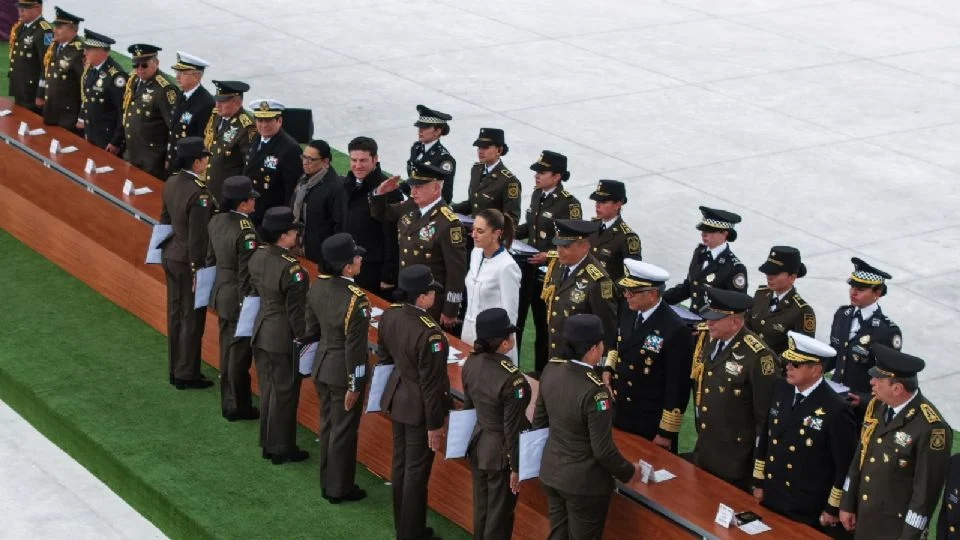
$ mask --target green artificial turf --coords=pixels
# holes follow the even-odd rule
[[[373,539],[393,537],[391,494],[384,482],[360,466],[357,481],[371,496],[363,502],[333,506],[320,499],[315,435],[301,427],[297,443],[312,453],[308,462],[275,466],[260,457],[257,422],[228,423],[221,418],[217,388],[201,391],[177,391],[167,384],[166,338],[28,248],[5,232],[0,230],[0,282],[7,284],[0,316],[0,398],[171,537],[178,538],[268,538],[347,537]],[[446,538],[467,538],[465,531],[433,512],[428,521]],[[216,372],[205,365],[205,374],[215,380]]]

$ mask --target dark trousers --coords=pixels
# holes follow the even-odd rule
[[[123,157],[125,161],[141,169],[151,175],[163,181],[167,179],[166,172],[166,168],[164,163],[166,155],[166,144],[156,148],[145,147],[143,143],[134,143],[134,145],[128,145]]]
[[[520,351],[523,333],[528,309],[532,310],[536,334],[535,343],[535,371],[542,372],[549,359],[548,353],[549,339],[546,304],[540,297],[543,285],[543,276],[539,271],[539,266],[523,262],[520,267],[522,271],[517,324],[519,330],[517,342],[518,355]]]
[[[578,495],[558,490],[541,483],[542,487],[548,498],[548,506],[550,529],[548,540],[601,540],[612,493],[598,496],[588,496]]]
[[[275,353],[255,348],[254,355],[256,368],[261,391],[260,438],[260,445],[268,454],[279,455],[296,450],[296,420],[300,389],[300,379],[291,353]]]
[[[473,524],[475,540],[494,540],[509,539],[512,535],[514,520],[514,513],[517,497],[510,489],[509,483],[510,473],[509,469],[498,471],[487,471],[478,469],[475,465],[471,463],[471,469],[473,488]]]
[[[223,412],[232,412],[243,411],[252,409],[251,379],[249,373],[252,361],[252,351],[249,337],[238,338],[234,337],[237,325],[237,321],[219,318],[220,369],[221,373],[220,385],[221,389],[221,408]]]
[[[392,484],[394,521],[397,540],[410,540],[422,538],[426,532],[426,522],[428,483],[433,463],[434,453],[428,446],[427,431],[425,425],[410,425],[393,421],[392,426],[393,439]]]
[[[320,426],[319,437],[320,459],[320,481],[322,489],[331,497],[342,497],[351,492],[355,483],[358,432],[363,406],[361,389],[361,396],[350,411],[344,410],[344,401],[347,389],[343,387],[333,386],[314,380],[320,402]]]
[[[167,288],[168,342],[168,371],[173,377],[183,380],[196,380],[200,377],[201,345],[207,308],[194,309],[193,277],[189,264],[170,260],[163,258],[162,263],[165,275]]]

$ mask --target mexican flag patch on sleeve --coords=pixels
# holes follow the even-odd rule
[[[443,348],[443,346],[442,342],[438,341],[431,343],[431,352],[435,353],[440,352],[442,352]]]
[[[603,411],[610,410],[611,404],[609,399],[604,399],[596,402],[596,410]]]
[[[516,399],[523,399],[525,395],[525,391],[523,387],[522,386],[516,388],[514,394]]]

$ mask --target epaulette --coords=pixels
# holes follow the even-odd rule
[[[799,308],[803,308],[808,306],[808,305],[798,293],[794,290],[794,294],[793,296],[794,300]]]
[[[631,227],[624,222],[622,220],[620,227],[621,231],[625,234],[629,234],[634,233],[634,232]]]
[[[40,26],[44,31],[53,31],[53,26],[48,22],[44,19],[39,20]]]
[[[501,360],[500,365],[502,367],[508,372],[512,374],[517,372],[520,369],[509,360]]]
[[[769,290],[769,287],[766,285],[761,285],[757,287],[757,292],[765,291]]]
[[[439,208],[441,212],[449,221],[454,222],[458,221],[456,214],[448,206],[444,205]]]
[[[882,315],[884,321],[890,326],[898,329],[898,325],[884,314],[885,315]]]
[[[936,423],[942,421],[936,410],[930,405],[926,403],[922,403],[920,406],[922,412],[924,416],[929,423]]]
[[[558,254],[557,250],[550,250],[546,252],[546,257],[549,258],[558,258]]]
[[[248,219],[241,219],[239,223],[242,230],[253,230],[254,228],[252,224],[252,221]]]
[[[550,358],[548,362],[551,363],[566,363],[566,360],[561,358],[555,357],[554,358]]]
[[[591,370],[586,372],[587,377],[592,381],[598,386],[604,386],[604,384],[602,380],[599,376],[597,376],[595,372]]]
[[[512,173],[506,167],[502,165],[502,161],[500,166],[499,171],[505,178],[512,178],[514,177]]]
[[[428,328],[434,328],[436,327],[436,323],[428,316],[421,316],[419,317],[422,323]]]
[[[704,322],[698,322],[695,327],[695,330],[699,332],[704,332],[708,331],[708,327],[706,323]]]
[[[76,40],[77,41],[72,41],[70,44],[73,46],[78,50],[82,50],[83,46],[83,45],[82,41]]]
[[[566,198],[571,198],[572,196],[569,192],[564,189],[561,189],[560,195]]]
[[[365,295],[364,290],[359,287],[355,285],[349,283],[348,288],[355,296],[360,297],[364,297]]]
[[[293,263],[297,263],[299,262],[295,257],[285,254],[281,254],[282,257],[289,262]]]
[[[170,82],[162,75],[158,73],[155,77],[156,81],[157,81],[161,88],[165,88],[170,85]]]
[[[401,307],[404,305],[401,303],[391,303],[389,307]]]
[[[587,272],[594,281],[598,281],[602,279],[604,275],[603,271],[591,263],[587,265],[586,270]]]
[[[481,166],[485,163],[478,161],[473,164],[473,167],[475,167],[479,165]]]
[[[738,258],[737,256],[733,255],[731,257],[731,261],[733,265],[742,265],[742,263]]]
[[[322,274],[318,274],[318,279],[330,279],[333,277],[330,275],[320,273]]]
[[[744,342],[750,347],[753,352],[758,352],[762,351],[765,347],[763,343],[758,339],[752,335],[748,334],[744,336]]]
[[[247,128],[254,124],[253,123],[246,111],[242,111],[240,115],[239,114],[239,119],[240,123],[243,128]]]
[[[600,218],[599,217],[595,217],[590,219],[590,222],[599,222],[600,220]]]

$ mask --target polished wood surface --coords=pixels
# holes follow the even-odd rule
[[[41,126],[40,118],[0,98],[0,109],[12,109],[14,114],[0,119],[0,136],[8,142],[0,145],[0,226],[59,266],[162,333],[166,332],[164,277],[160,266],[143,264],[152,223],[159,219],[163,183],[59,127],[43,126],[47,135],[19,136],[16,132],[22,120],[32,129]],[[615,494],[608,517],[605,538],[627,538],[641,535],[660,538],[688,537],[692,534],[717,538],[745,538],[745,532],[713,525],[713,518],[720,501],[738,511],[751,510],[763,517],[777,538],[810,538],[820,536],[813,530],[785,519],[761,507],[753,498],[643,439],[615,430],[615,443],[630,461],[643,459],[656,467],[671,470],[678,478],[659,484],[631,483],[620,488],[625,494]],[[437,456],[429,488],[431,507],[467,530],[472,530],[470,474],[465,460],[447,460]],[[359,461],[378,476],[390,478],[391,422],[382,414],[363,414],[358,453]],[[548,530],[546,500],[536,479],[523,483],[514,533],[514,538],[544,538]],[[312,383],[304,381],[297,420],[316,432],[319,424],[318,400]],[[217,368],[218,364],[217,317],[207,317],[202,359]],[[458,364],[447,365],[454,397],[463,396]],[[122,195],[123,180],[130,179],[136,187],[150,187],[154,193],[138,196]],[[50,139],[57,138],[63,146],[75,145],[80,151],[70,154],[49,154]],[[115,171],[102,174],[82,172],[89,156],[100,166],[110,165]],[[466,345],[451,336],[451,346],[465,355],[470,349]],[[383,308],[388,305],[383,299],[372,297],[372,305]],[[370,347],[376,344],[376,329],[370,327]],[[316,266],[305,261],[304,266],[315,276]],[[371,367],[376,361],[375,354],[370,356]]]

